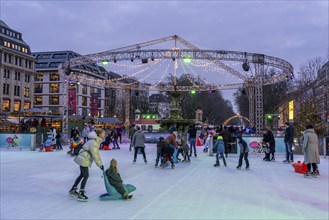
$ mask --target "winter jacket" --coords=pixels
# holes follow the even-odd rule
[[[318,137],[315,132],[314,129],[308,129],[304,132],[303,139],[303,147],[302,147],[304,154],[304,161],[306,164],[310,163],[314,163],[319,164],[320,162],[319,152],[318,145]]]
[[[134,147],[145,147],[145,138],[144,133],[140,130],[139,130],[134,133],[132,143]]]
[[[166,143],[174,146],[177,148],[178,148],[178,145],[176,141],[176,138],[175,133],[174,135],[173,133],[169,135],[165,140]]]
[[[229,131],[228,130],[224,130],[222,131],[218,134],[222,136],[225,143],[227,143],[231,141],[231,135]]]
[[[217,153],[219,153],[223,152],[224,154],[224,141],[221,139],[217,139],[214,146],[214,149],[217,149]]]
[[[90,132],[90,131],[89,127],[85,127],[82,131],[82,137],[88,137],[88,135]]]
[[[123,186],[123,182],[119,173],[115,172],[115,170],[110,167],[110,168],[106,170],[106,176],[107,176],[110,183],[121,195],[124,195],[126,191],[125,190]]]
[[[130,128],[129,133],[129,137],[132,141],[133,136],[136,131],[136,129],[137,128],[133,127],[131,128]]]
[[[197,130],[195,127],[193,127],[189,129],[187,133],[189,134],[189,139],[192,138],[196,138]]]
[[[264,133],[263,138],[263,142],[268,143],[269,143],[270,147],[270,153],[275,153],[275,141],[273,133],[271,131],[267,131],[269,132],[265,135]]]
[[[285,129],[285,133],[284,140],[285,143],[290,142],[288,143],[293,143],[293,138],[294,130],[293,126],[290,125],[290,126]]]
[[[83,167],[91,167],[92,162],[95,161],[96,165],[99,167],[103,166],[102,165],[102,163],[99,152],[99,146],[102,141],[97,135],[94,131],[89,133],[88,137],[90,140],[84,144],[82,148],[79,152],[78,156],[75,157],[74,161],[79,165]]]
[[[247,143],[242,139],[241,138],[239,142],[238,142],[240,149],[240,153],[244,153],[249,152],[249,149]]]
[[[161,154],[161,153],[163,149],[163,148],[167,147],[167,143],[164,141],[159,141],[157,144],[157,154]]]

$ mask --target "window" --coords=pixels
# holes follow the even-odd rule
[[[84,97],[83,95],[82,100],[82,106],[87,106],[87,97]]]
[[[37,105],[42,105],[43,101],[42,96],[35,96],[34,104]]]
[[[4,83],[3,86],[3,94],[5,95],[9,95],[9,84]]]
[[[2,111],[8,111],[9,113],[10,109],[10,100],[3,100]]]
[[[54,72],[50,73],[50,75],[49,80],[52,81],[60,81],[60,77],[58,73],[57,72]]]
[[[86,86],[82,86],[82,94],[87,94],[87,87]]]
[[[58,105],[59,103],[59,96],[57,95],[52,95],[50,96],[49,97],[49,105]]]
[[[19,57],[15,57],[15,65],[21,66],[22,59]]]
[[[51,54],[42,54],[38,56],[38,59],[50,59],[51,58]]]
[[[49,92],[52,93],[59,93],[59,84],[55,83],[51,83],[50,85]]]
[[[10,77],[10,70],[8,69],[4,69],[4,74],[3,78],[5,78],[9,79]]]
[[[8,43],[7,41],[4,41],[4,46],[7,47]]]
[[[53,67],[58,68],[58,67],[60,63],[58,62],[54,62],[50,63],[50,66],[48,67]]]
[[[24,83],[25,82],[30,82],[30,74],[27,74],[26,72],[25,77]]]
[[[17,111],[15,112],[20,111],[21,103],[20,101],[14,101],[14,111]]]
[[[21,81],[20,80],[20,72],[15,71],[15,80]]]
[[[28,87],[24,87],[24,97],[29,97],[30,95],[30,88]]]
[[[90,94],[94,93],[95,91],[96,90],[92,87],[90,87]]]
[[[8,54],[4,53],[4,62],[11,63],[11,58],[12,56]]]
[[[53,58],[56,59],[61,59],[66,58],[66,54],[54,54]]]
[[[36,68],[47,68],[48,67],[48,63],[36,63]]]
[[[35,81],[43,81],[43,75],[41,74],[36,74],[35,77]]]
[[[20,86],[16,86],[15,84],[14,89],[14,96],[20,96]]]
[[[35,93],[43,93],[43,84],[35,84]]]
[[[29,110],[31,105],[31,103],[29,102],[24,102],[24,110]]]

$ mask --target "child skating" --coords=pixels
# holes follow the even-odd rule
[[[249,164],[248,155],[249,149],[247,143],[243,140],[241,135],[237,136],[237,141],[239,145],[240,149],[240,152],[239,163],[237,167],[238,170],[240,170],[242,166],[242,160],[244,157],[244,159],[246,163],[246,170],[249,170],[250,168]]]
[[[223,137],[219,135],[217,138],[216,143],[215,141],[214,149],[216,149],[216,164],[215,162],[214,167],[216,167],[220,166],[219,158],[221,157],[223,160],[224,166],[228,166],[227,165],[224,155],[224,144]]]

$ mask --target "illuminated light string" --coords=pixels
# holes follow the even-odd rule
[[[154,88],[158,86],[163,80],[167,74],[168,72],[169,66],[170,68],[170,63],[169,63],[166,68],[166,69],[162,75],[160,79],[155,85],[151,86],[150,87],[150,88]]]
[[[185,75],[188,79],[195,87],[199,88],[199,86],[194,83],[190,78],[188,75],[188,73],[187,73],[185,68],[183,64],[182,63],[182,67]],[[180,61],[181,63],[183,62],[181,61]]]
[[[207,84],[211,84],[205,80],[202,79],[201,76],[194,72],[194,70],[189,66],[191,65],[186,65],[196,77],[202,81]],[[184,65],[183,63],[182,65]]]
[[[140,83],[139,81],[141,81],[141,82],[146,79],[150,76],[157,71],[158,71],[158,69],[162,67],[163,62],[161,63],[160,63],[159,67],[156,68],[148,74],[142,78],[138,81],[133,83],[125,84],[126,85],[132,85]]]
[[[135,69],[142,67],[145,67],[145,65],[149,65],[148,66],[157,64],[158,63],[162,60],[160,59],[155,60],[154,62],[146,64],[138,64],[134,65],[126,64],[113,64],[120,67],[125,67],[127,68],[116,70],[114,71],[117,73],[125,72],[127,71]]]

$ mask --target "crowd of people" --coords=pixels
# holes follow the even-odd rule
[[[89,177],[89,168],[94,161],[99,168],[105,173],[110,183],[124,199],[129,199],[132,197],[124,187],[123,182],[117,168],[117,161],[113,159],[108,169],[104,172],[104,168],[99,151],[102,145],[112,142],[114,147],[115,145],[112,139],[116,139],[116,145],[120,136],[113,130],[106,136],[104,129],[90,129],[87,123],[81,133],[84,143],[74,161],[79,165],[80,173],[69,191],[69,195],[76,198],[80,201],[88,201],[85,191],[86,184]],[[157,145],[155,167],[158,167],[160,161],[160,167],[165,168],[167,163],[171,168],[175,168],[175,163],[184,162],[190,162],[193,154],[197,158],[196,146],[197,130],[196,126],[193,125],[189,127],[186,138],[179,136],[176,127],[171,127],[170,134],[166,137],[160,137]],[[222,129],[219,127],[213,130],[203,131],[199,134],[198,138],[202,139],[205,146],[204,152],[208,152],[211,138],[213,136],[213,152],[216,153],[216,159],[214,167],[220,167],[220,159],[222,159],[224,166],[227,166],[227,159],[229,151],[229,144],[232,139],[232,134],[225,125]],[[307,125],[303,137],[303,145],[304,161],[307,165],[307,171],[304,175],[305,178],[315,178],[319,173],[317,165],[320,161],[318,146],[318,138],[312,125]],[[145,136],[140,127],[132,125],[129,131],[130,146],[128,151],[134,150],[133,163],[137,163],[137,154],[142,154],[145,163],[147,163],[145,151]],[[261,143],[265,149],[265,154],[264,161],[275,161],[275,139],[273,133],[268,129],[264,129]],[[238,163],[236,169],[241,170],[244,159],[246,171],[250,169],[250,163],[248,158],[249,148],[247,142],[243,139],[242,132],[237,132],[236,139],[240,152]],[[284,141],[286,146],[286,158],[283,163],[288,164],[294,162],[294,158],[292,148],[294,127],[288,122],[286,124]],[[76,129],[72,129],[71,138],[80,138],[80,132]],[[77,192],[79,183],[80,185],[79,193]]]

